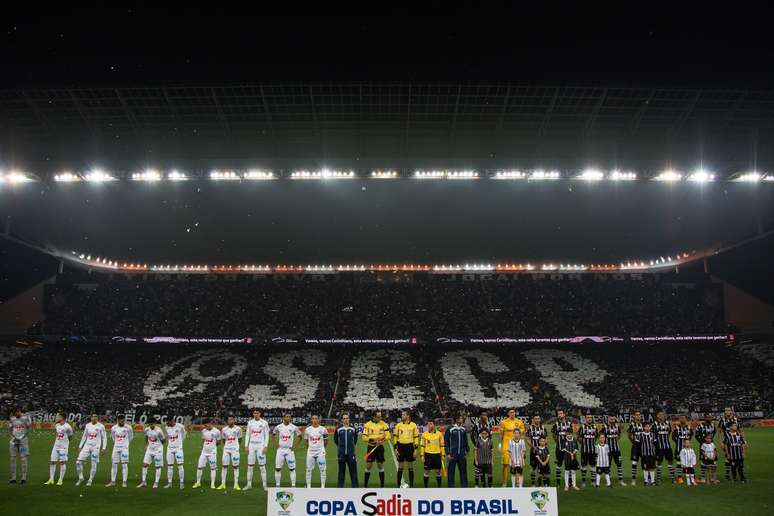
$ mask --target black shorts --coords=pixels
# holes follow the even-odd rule
[[[642,456],[641,458],[642,466],[644,470],[652,470],[656,468],[656,456]]]
[[[536,454],[532,452],[530,452],[530,464],[531,468],[536,469],[539,465],[539,463],[538,458]]]
[[[611,465],[614,461],[619,468],[621,465],[621,452],[619,451],[610,451],[609,454]]]
[[[441,454],[435,453],[425,453],[424,458],[424,470],[442,470],[442,461]]]
[[[367,463],[375,462],[384,463],[384,446],[380,445],[374,446],[369,444],[367,448],[367,456],[368,454]]]
[[[491,463],[483,464],[479,463],[479,465],[474,467],[474,472],[480,479],[481,475],[492,476],[493,474],[493,467]]]
[[[523,472],[523,467],[521,466],[513,466],[510,468],[511,474],[517,474],[515,473],[522,474]]]
[[[596,472],[598,473],[605,474],[609,474],[610,472],[610,467],[608,466],[603,467],[599,466],[596,467]]]
[[[543,465],[538,464],[538,471],[540,475],[549,475],[550,473],[550,466],[549,464]]]
[[[684,473],[690,475],[694,474],[694,467],[684,467],[682,468]]]
[[[582,454],[581,452],[581,465],[584,466],[588,465],[593,466],[597,465],[596,464],[596,453],[583,452]]]
[[[632,445],[630,455],[630,460],[632,461],[636,461],[640,460],[641,456],[641,447],[640,443],[636,442],[635,441]]]
[[[566,458],[564,460],[564,465],[566,470],[570,471],[574,471],[579,469],[578,459],[574,458],[570,459]]]
[[[656,450],[656,459],[657,463],[661,463],[664,459],[668,462],[673,462],[674,458],[674,454],[671,448],[667,448],[663,449],[658,447]]]
[[[701,462],[702,466],[706,467],[711,466],[716,466],[717,462],[717,460],[715,459],[702,459]]]
[[[562,466],[564,462],[564,454],[559,447],[555,447],[555,461],[557,466]]]
[[[415,449],[413,444],[398,443],[396,446],[396,453],[398,462],[414,462],[414,457]]]

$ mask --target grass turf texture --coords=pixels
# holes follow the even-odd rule
[[[129,467],[129,487],[106,488],[110,473],[110,446],[101,459],[93,487],[75,486],[77,476],[75,467],[76,445],[81,437],[78,431],[73,439],[64,486],[43,486],[48,477],[48,462],[53,439],[52,431],[34,431],[30,440],[31,450],[29,480],[25,486],[7,484],[8,462],[8,448],[4,447],[0,467],[4,473],[0,485],[0,512],[11,515],[59,515],[80,513],[92,515],[150,514],[160,515],[265,514],[266,494],[260,487],[259,474],[256,466],[253,490],[237,492],[232,490],[221,491],[209,489],[209,468],[205,469],[202,483],[207,488],[192,490],[201,443],[198,432],[190,434],[185,443],[186,489],[180,491],[176,472],[172,489],[136,489],[141,474],[144,440],[139,432],[132,443]],[[657,487],[643,488],[641,469],[638,469],[637,486],[619,487],[612,469],[614,488],[587,488],[577,492],[560,492],[560,514],[565,515],[661,515],[720,514],[771,515],[774,510],[774,429],[747,429],[746,434],[750,443],[745,467],[748,484],[724,482],[722,463],[718,469],[721,485],[691,487],[669,484],[666,465],[663,472],[667,482]],[[336,450],[331,440],[328,446],[328,486],[335,487],[337,478]],[[396,479],[395,464],[386,448],[386,487],[394,487]],[[297,485],[305,484],[305,449],[295,452],[298,459]],[[274,484],[274,446],[269,448],[267,469],[269,486]],[[362,484],[365,444],[360,442],[358,453],[358,477]],[[422,468],[417,460],[415,487],[422,487]],[[246,461],[243,454],[239,484],[243,486],[246,480]],[[369,487],[379,486],[375,465]],[[624,481],[630,481],[629,464],[624,460]],[[495,484],[500,482],[500,467],[495,463]],[[629,457],[628,442],[623,438],[624,457]],[[283,472],[283,485],[290,485],[286,468]],[[315,469],[312,486],[320,485],[318,474]],[[166,484],[166,465],[162,473],[160,485]],[[151,466],[148,479],[150,485],[156,472]],[[472,486],[472,460],[468,470]],[[89,466],[86,462],[83,473],[88,477]],[[434,471],[429,486],[435,486]],[[551,483],[555,479],[552,460]],[[229,473],[229,486],[234,484]]]

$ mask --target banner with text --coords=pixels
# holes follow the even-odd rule
[[[558,516],[558,501],[556,488],[496,488],[483,490],[465,489],[336,489],[269,488],[267,502],[267,516],[313,515],[340,516],[356,515],[371,516],[466,515],[513,515],[538,516]]]

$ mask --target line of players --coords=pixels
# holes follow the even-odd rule
[[[646,487],[660,482],[663,462],[667,463],[671,481],[676,482],[676,468],[689,485],[696,483],[694,470],[697,460],[690,442],[694,436],[700,443],[702,481],[716,484],[717,450],[714,443],[716,428],[709,416],[693,430],[684,416],[674,429],[664,412],[657,413],[654,422],[644,422],[641,412],[635,412],[627,430],[631,445],[631,486],[636,484],[637,468],[641,463]],[[555,443],[555,485],[561,485],[563,467],[565,489],[579,489],[575,473],[580,469],[583,486],[589,472],[593,485],[598,486],[602,475],[611,488],[610,469],[615,464],[619,483],[625,486],[619,441],[623,431],[613,415],[604,424],[596,425],[588,414],[582,423],[571,422],[560,409],[551,430]],[[302,435],[286,413],[272,432],[258,409],[254,411],[244,436],[248,464],[246,490],[252,487],[254,466],[258,463],[263,487],[267,487],[266,456],[271,433],[276,437],[275,484],[279,486],[283,465],[288,467],[292,486],[296,485],[295,440],[303,435],[307,450],[306,486],[310,486],[314,468],[318,467],[323,487],[326,477],[325,442],[329,434],[315,415]],[[394,430],[395,458],[398,465],[398,486],[402,485],[403,471],[408,470],[410,485],[414,485],[414,462],[419,448],[424,468],[424,484],[428,485],[429,472],[435,469],[437,485],[441,486],[441,473],[448,463],[450,472],[449,485],[454,486],[454,470],[459,469],[462,487],[467,486],[466,457],[468,449],[461,417],[442,435],[429,421],[427,430],[421,434],[405,410]],[[511,409],[500,425],[503,436],[502,445],[503,487],[509,477],[513,486],[523,486],[528,455],[532,484],[549,485],[551,455],[547,442],[548,434],[537,415],[527,429]],[[169,417],[163,430],[153,419],[144,430],[145,442],[141,487],[146,486],[148,470],[152,464],[156,469],[153,487],[158,487],[165,456],[167,467],[167,488],[173,485],[174,468],[177,464],[180,487],[184,486],[184,460],[182,443],[186,436],[186,428]],[[220,489],[225,489],[229,465],[233,471],[234,489],[239,490],[240,441],[244,435],[232,415],[225,426],[218,430],[210,421],[201,432],[202,444],[195,487],[200,487],[204,471],[209,464],[211,487],[215,489],[218,447],[222,443]],[[724,435],[722,442],[726,479],[745,481],[744,461],[747,445],[730,408],[726,408],[718,424]],[[84,481],[83,465],[88,460],[91,466],[86,486],[92,485],[100,458],[107,448],[107,432],[96,415],[92,415],[81,438],[76,466],[79,485]],[[492,424],[483,412],[471,431],[476,486],[492,486]],[[362,438],[368,443],[364,483],[367,487],[373,464],[378,464],[380,483],[384,487],[384,442],[390,439],[390,429],[377,410],[364,427]],[[128,478],[129,444],[133,438],[133,429],[120,416],[110,432],[113,445],[110,487],[115,485],[120,465],[124,487]],[[48,486],[55,483],[56,466],[60,469],[57,485],[62,485],[67,465],[71,427],[60,413],[55,424],[56,436],[51,454]],[[11,419],[11,482],[15,482],[17,455],[22,459],[22,482],[26,481],[27,437],[32,422],[17,409]],[[339,447],[339,485],[343,486],[345,466],[349,466],[352,486],[358,485],[353,446],[358,436],[345,417],[333,438]],[[674,452],[669,439],[675,443]],[[346,452],[347,442],[352,450]]]

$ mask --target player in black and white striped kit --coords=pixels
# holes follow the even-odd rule
[[[559,487],[561,480],[561,473],[565,455],[562,451],[564,447],[565,436],[572,428],[570,421],[566,419],[565,411],[559,408],[557,411],[557,420],[554,424],[551,429],[556,445],[555,449],[556,459],[556,468],[555,472],[556,486]]]
[[[600,430],[600,434],[606,436],[606,441],[609,447],[610,463],[615,463],[618,481],[621,486],[626,486],[626,484],[623,480],[623,472],[619,440],[621,433],[621,429],[617,422],[616,416],[609,415],[606,425],[605,423]]]
[[[539,479],[538,471],[540,468],[540,464],[537,456],[537,452],[541,438],[547,438],[547,432],[542,424],[540,416],[536,415],[532,417],[532,422],[526,432],[529,439],[530,451],[530,475],[531,485],[535,486],[536,475]]]
[[[642,419],[642,415],[640,411],[635,411],[632,420],[629,424],[627,431],[631,446],[630,456],[631,464],[631,484],[632,486],[636,485],[636,478],[637,466],[641,456],[641,452],[640,437],[644,429]]]
[[[738,475],[740,482],[746,483],[746,479],[744,471],[744,463],[745,451],[748,445],[743,435],[739,432],[737,423],[733,422],[728,427],[723,444],[726,460],[730,463],[731,473],[733,481],[736,481]]]
[[[724,407],[724,413],[720,418],[718,425],[719,429],[723,432],[723,443],[725,441],[732,425],[734,424],[738,425],[738,419],[734,414],[731,407]],[[724,468],[725,480],[730,482],[731,476],[731,461],[724,449]]]
[[[639,441],[642,466],[644,472],[645,486],[651,486],[655,485],[656,453],[656,435],[652,429],[652,423],[646,422],[643,426],[643,430],[639,437]]]
[[[605,476],[607,488],[612,488],[612,485],[610,477],[610,447],[606,441],[606,437],[604,433],[601,433],[599,437],[598,442],[595,447],[596,451],[595,455],[596,461],[596,479],[594,483],[595,488],[599,487],[600,480],[603,474]]]
[[[670,440],[672,432],[672,427],[671,422],[666,419],[666,413],[660,409],[656,415],[656,420],[653,426],[653,430],[656,436],[656,462],[657,466],[656,473],[656,483],[660,485],[662,472],[662,463],[665,459],[667,461],[671,482],[675,484],[675,477],[674,454]]]
[[[678,459],[684,444],[684,440],[692,440],[694,433],[688,422],[687,416],[681,415],[679,420],[679,424],[672,430],[672,439],[675,445],[674,456]],[[678,475],[683,476],[682,465],[681,460],[677,461]]]
[[[711,414],[705,414],[704,420],[696,427],[695,434],[697,440],[700,446],[706,443],[706,436],[710,435],[710,442],[714,442],[716,430]],[[705,482],[707,480],[706,469],[707,466],[703,460],[701,464],[702,478]]]
[[[593,414],[586,414],[585,420],[580,429],[581,455],[581,474],[583,486],[586,486],[587,469],[590,469],[591,479],[592,484],[596,484],[596,444],[598,432],[597,428],[593,421]]]

